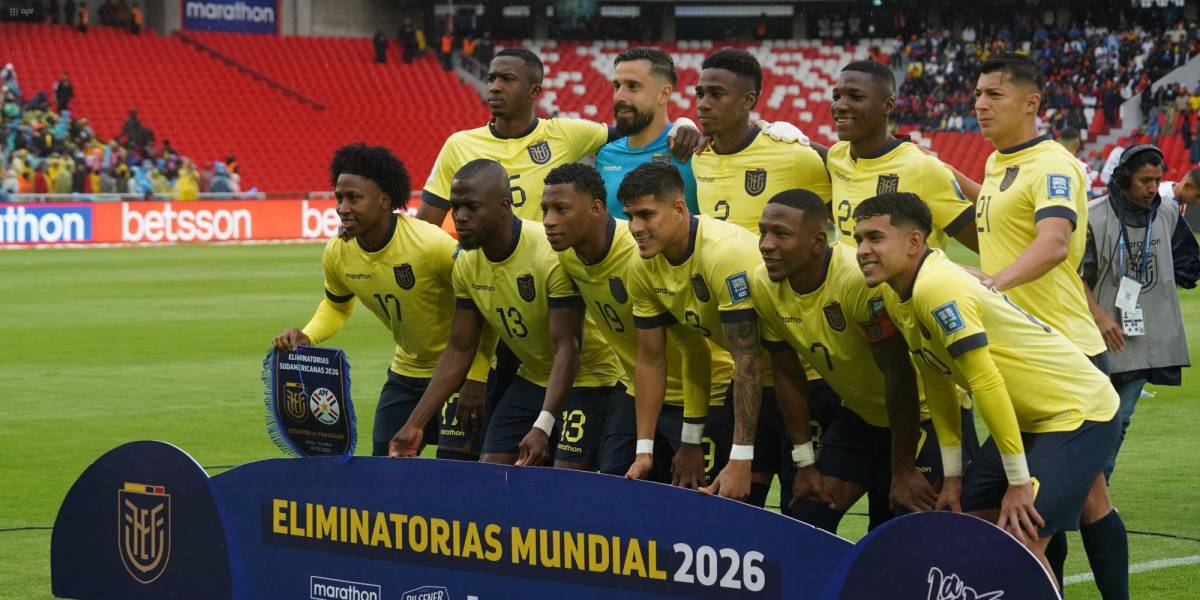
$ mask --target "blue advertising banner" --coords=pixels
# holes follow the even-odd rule
[[[934,599],[971,598],[951,591],[968,589],[981,598],[1056,598],[1050,579],[1027,568],[1033,557],[1001,530],[970,517],[943,513],[911,515],[880,528],[856,545],[779,514],[680,488],[589,473],[421,459],[355,458],[345,462],[335,458],[275,459],[242,465],[208,480],[187,454],[160,442],[134,442],[103,455],[73,485],[54,525],[51,572],[54,594],[70,598],[158,598],[472,600],[547,598],[716,598],[749,599],[926,597],[927,582],[917,595],[915,583],[941,573]],[[964,564],[987,556],[995,557],[980,569]],[[982,593],[1013,590],[1001,596]]]
[[[274,34],[278,32],[278,0],[182,0],[183,28],[187,30]]]

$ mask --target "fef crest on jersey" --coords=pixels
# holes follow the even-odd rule
[[[841,332],[845,330],[846,326],[845,316],[839,302],[834,301],[822,308],[827,324],[836,331]]]
[[[767,181],[767,171],[763,169],[754,169],[745,171],[745,183],[744,188],[747,194],[751,196],[756,196],[760,194],[765,190]]]
[[[1014,166],[1010,167],[1007,167],[1003,178],[999,187],[1000,192],[1006,191],[1015,181],[1018,176],[1020,168],[1019,166]]]
[[[624,282],[618,277],[609,277],[609,287],[611,295],[616,302],[620,304],[625,304],[628,300],[628,294]]]
[[[899,191],[899,176],[894,174],[885,174],[878,177],[876,195]]]
[[[415,284],[415,276],[411,264],[405,263],[405,264],[394,266],[393,269],[395,280],[399,287],[406,290],[411,289]]]
[[[693,290],[697,299],[702,302],[707,302],[710,300],[711,296],[709,289],[701,274],[695,274],[691,281]]]
[[[552,156],[550,146],[547,141],[543,140],[530,145],[527,149],[530,159],[535,163],[539,165],[543,165],[549,162]]]
[[[525,274],[516,278],[518,292],[521,298],[528,302],[532,302],[536,297],[536,291],[534,278],[532,274]]]

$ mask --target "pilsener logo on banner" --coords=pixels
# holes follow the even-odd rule
[[[270,350],[263,364],[264,399],[268,432],[275,444],[287,454],[295,456],[352,456],[356,445],[356,424],[350,397],[349,365],[344,353],[338,349],[301,346],[292,351]]]

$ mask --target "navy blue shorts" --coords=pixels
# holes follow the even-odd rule
[[[431,379],[409,377],[393,372],[389,368],[386,381],[381,390],[374,417],[372,436],[372,456],[388,456],[388,443],[391,439],[407,421],[429,383]],[[424,442],[427,444],[438,440],[439,419],[431,419],[424,428]]]
[[[603,422],[606,416],[608,399],[613,387],[582,387],[570,389],[563,410],[549,438],[551,448],[557,460],[579,463],[582,456],[591,459],[590,465],[597,465],[600,443],[603,438]],[[542,409],[547,389],[516,375],[489,416],[481,454],[518,454],[520,442],[529,431]],[[571,448],[565,453],[559,443],[564,442]]]
[[[1078,529],[1082,507],[1094,480],[1102,471],[1116,446],[1121,424],[1114,418],[1106,422],[1086,421],[1075,430],[1045,433],[1021,433],[1030,475],[1038,481],[1034,506],[1045,522],[1045,526],[1039,530],[1039,537]],[[990,437],[983,445],[975,459],[966,469],[964,477],[961,504],[964,511],[976,511],[999,508],[1008,485],[999,450]]]
[[[756,439],[753,469],[754,473],[766,473],[779,474],[781,483],[788,481],[786,496],[790,498],[790,484],[795,470],[791,458],[792,442],[774,395],[774,388],[763,388],[763,402]],[[825,431],[832,425],[842,400],[823,379],[808,380],[808,398],[810,414],[810,425],[815,449],[820,450]]]
[[[574,387],[568,393],[559,422],[560,433],[557,441],[555,460],[579,465],[586,470],[598,470],[606,474],[625,475],[635,456],[636,432],[636,415],[632,397],[626,395],[624,386],[619,384],[614,387]]]
[[[732,443],[733,420],[732,409],[732,386],[728,386],[726,394],[725,402],[718,406],[710,406],[702,435],[701,444],[704,451],[706,480],[703,484],[710,484],[727,463]],[[659,417],[656,434],[653,480],[669,484],[672,480],[672,462],[675,454],[681,446],[681,434],[684,421],[682,406],[664,404]]]
[[[838,411],[822,442],[822,449],[816,464],[818,471],[824,475],[859,485],[869,491],[879,489],[890,491],[891,467],[891,433],[889,428],[871,425],[851,410],[843,406]],[[922,421],[915,465],[931,484],[935,484],[942,479],[942,467],[939,447],[931,420]]]

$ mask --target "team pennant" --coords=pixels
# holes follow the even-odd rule
[[[357,428],[350,393],[349,363],[341,349],[300,346],[293,351],[271,349],[264,360],[262,372],[267,429],[272,440],[285,454],[302,457],[319,456],[341,456],[348,460],[355,452]]]

